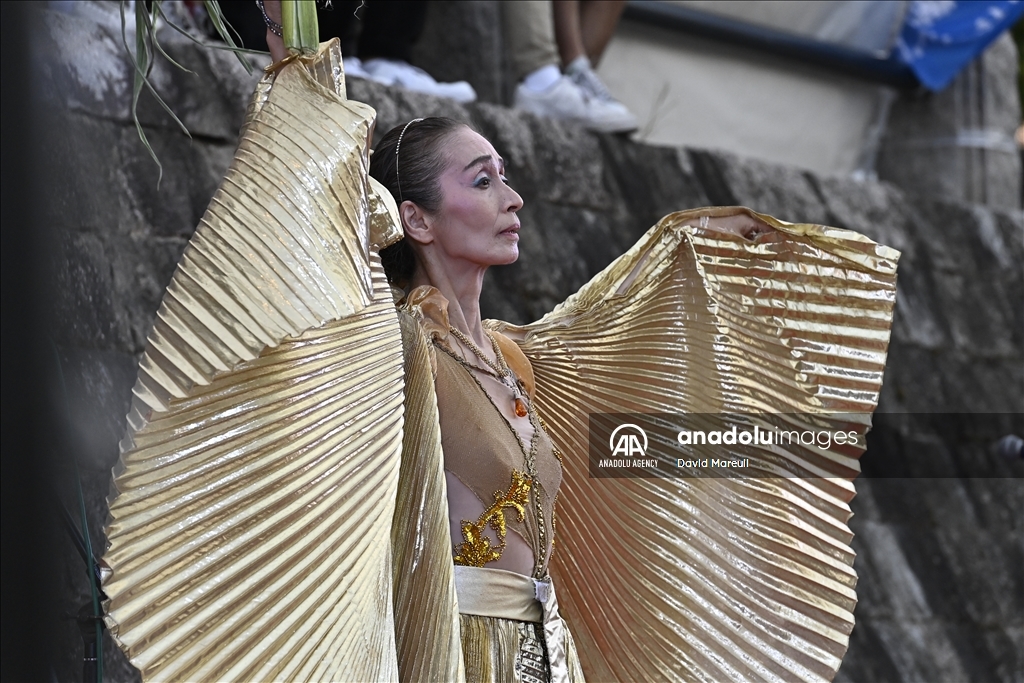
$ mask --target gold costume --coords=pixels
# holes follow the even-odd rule
[[[461,538],[455,537],[456,584],[466,678],[471,681],[583,681],[583,675],[571,637],[557,612],[548,615],[537,601],[537,584],[525,575],[487,568],[502,557],[508,532],[519,534],[530,546],[534,560],[533,578],[546,582],[542,589],[550,589],[548,566],[553,540],[555,499],[562,480],[559,454],[534,413],[518,415],[534,427],[529,449],[481,384],[490,373],[478,363],[468,363],[451,349],[446,299],[434,287],[420,287],[412,291],[402,304],[400,315],[422,322],[421,328],[434,344],[432,363],[445,470],[451,473],[478,498],[484,509],[476,520],[451,518],[453,528],[461,528]],[[499,356],[517,377],[523,378],[524,398],[532,410],[535,383],[530,363],[517,345],[502,334],[492,333]],[[524,604],[501,607],[498,603],[522,598]],[[546,627],[554,630],[550,637],[545,635]],[[502,394],[509,388],[498,383]]]
[[[499,601],[472,589],[481,569],[452,562],[462,540],[450,534],[436,378],[453,369],[431,340],[437,326],[422,307],[397,310],[376,253],[400,236],[392,198],[367,177],[372,108],[347,100],[336,41],[311,62],[294,61],[260,82],[235,156],[165,294],[142,361],[110,505],[106,623],[146,680],[531,680],[544,634],[536,626],[554,592],[515,605],[517,583],[534,579],[511,572],[494,574],[510,588]],[[563,460],[557,494],[557,540],[549,563],[562,617],[573,632],[562,636],[567,677],[606,680],[831,680],[847,647],[856,597],[848,521],[859,449],[800,447],[766,450],[763,467],[775,477],[605,479],[588,476],[587,417],[590,413],[795,414],[843,418],[863,436],[880,391],[894,300],[896,252],[856,234],[823,226],[787,224],[761,215],[777,232],[752,240],[683,225],[696,216],[742,212],[723,208],[671,214],[654,226],[636,245],[543,319],[525,326],[488,323],[520,346],[536,377],[532,400]],[[532,535],[529,504],[520,530],[514,505],[502,507],[508,532]],[[509,478],[481,493],[491,505],[496,488],[520,505],[525,498]],[[542,489],[550,477],[543,454],[536,467]],[[490,609],[535,620],[479,616]]]

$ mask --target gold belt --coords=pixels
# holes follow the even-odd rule
[[[558,613],[557,599],[550,577],[543,580],[536,580],[519,573],[502,570],[456,565],[454,569],[459,613],[539,623],[543,624],[544,636],[552,683],[567,683],[568,677],[563,625]]]

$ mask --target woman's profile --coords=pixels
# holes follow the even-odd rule
[[[570,681],[663,677],[685,679],[829,679],[838,667],[852,624],[855,580],[846,521],[858,449],[798,446],[753,452],[760,475],[703,479],[686,469],[618,479],[594,472],[593,416],[636,414],[737,415],[764,428],[780,415],[812,415],[821,429],[843,424],[863,435],[880,388],[895,288],[895,252],[845,230],[784,223],[743,209],[713,208],[668,215],[625,254],[540,321],[522,327],[481,319],[480,293],[487,268],[514,262],[531,229],[516,216],[523,201],[508,181],[499,151],[465,123],[439,118],[413,119],[384,134],[368,156],[374,111],[344,98],[337,44],[325,44],[316,59],[285,64],[258,88],[234,162],[173,276],[143,358],[111,508],[108,625],[146,677],[198,680],[246,679]]]

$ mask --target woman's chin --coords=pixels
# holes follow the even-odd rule
[[[508,265],[517,261],[519,257],[519,253],[518,242],[501,246],[503,248],[491,252],[490,258],[487,259],[488,265],[495,266]]]

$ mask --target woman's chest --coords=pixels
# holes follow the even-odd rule
[[[520,417],[514,414],[514,393],[497,380],[488,376],[472,377],[472,371],[439,352],[436,388],[445,468],[455,474],[475,492],[485,504],[490,504],[494,492],[508,490],[514,471],[538,483],[544,497],[552,501],[561,482],[561,469],[551,441],[532,415]]]

